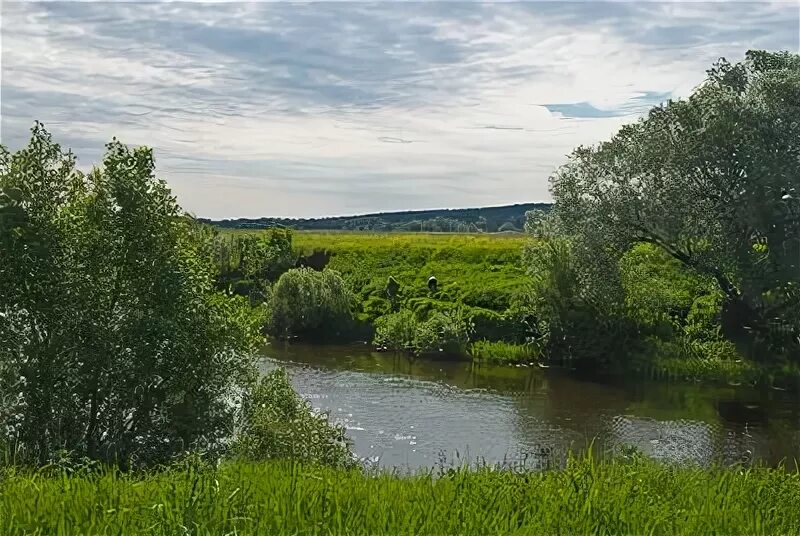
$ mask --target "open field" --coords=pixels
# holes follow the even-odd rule
[[[330,469],[280,462],[227,464],[218,469],[177,469],[147,475],[127,476],[112,472],[85,474],[7,472],[0,487],[0,532],[6,535],[129,534],[177,535],[268,534],[397,534],[432,535],[459,534],[761,534],[796,534],[800,525],[800,475],[794,470],[674,467],[648,462],[598,462],[579,460],[566,469],[520,474],[507,471],[452,471],[440,477],[429,475],[404,477]]]
[[[326,251],[332,254],[328,267],[340,272],[358,297],[361,318],[370,322],[391,310],[384,291],[389,276],[393,277],[401,284],[400,295],[410,308],[437,308],[458,305],[501,313],[510,306],[516,294],[525,288],[528,280],[521,258],[522,249],[528,238],[524,235],[515,234],[469,235],[464,234],[378,233],[299,232],[294,235],[293,244],[298,254],[307,255],[315,251]],[[428,289],[427,279],[434,275],[439,281],[439,292],[431,294]]]

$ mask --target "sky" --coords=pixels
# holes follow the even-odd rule
[[[485,206],[550,200],[548,178],[576,146],[600,142],[662,101],[688,95],[719,56],[739,61],[748,49],[793,50],[800,48],[800,3],[796,0],[777,2],[502,2],[406,1],[293,3],[285,2],[13,2],[2,0],[0,28],[0,142],[15,151],[26,143],[34,120],[41,120],[59,143],[74,150],[83,170],[101,161],[104,145],[114,136],[126,144],[153,146],[159,177],[167,180],[184,208],[199,217],[311,217],[412,209]]]

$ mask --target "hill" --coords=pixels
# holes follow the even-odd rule
[[[200,221],[224,228],[266,228],[278,225],[301,230],[334,230],[411,231],[489,232],[521,230],[524,225],[525,213],[531,210],[548,210],[552,205],[548,203],[525,203],[503,206],[459,209],[442,209],[387,212],[350,216],[301,219],[264,217],[255,219],[246,218],[215,220],[199,218]]]

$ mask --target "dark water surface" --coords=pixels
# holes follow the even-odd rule
[[[593,441],[599,451],[633,446],[651,457],[705,464],[714,462],[761,461],[770,464],[800,459],[800,405],[795,397],[782,392],[730,386],[717,387],[632,380],[610,384],[578,380],[562,372],[534,367],[486,367],[463,362],[416,360],[371,351],[367,346],[340,346],[276,345],[265,348],[263,370],[285,366],[297,390],[318,410],[329,411],[332,419],[346,427],[357,454],[385,467],[415,468],[436,466],[443,454],[449,463],[459,460],[516,463],[533,467],[559,462],[567,450],[582,450]]]

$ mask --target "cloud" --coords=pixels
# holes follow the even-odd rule
[[[104,143],[114,136],[127,143],[154,146],[160,174],[169,181],[185,208],[203,216],[313,216],[400,209],[485,205],[548,199],[547,178],[575,145],[599,142],[661,100],[687,95],[719,56],[739,59],[748,48],[797,49],[798,11],[796,4],[583,2],[479,3],[468,2],[294,3],[205,3],[7,2],[2,3],[2,142],[14,149],[24,144],[33,119],[41,119],[63,144],[74,149],[84,167],[101,160]]]

